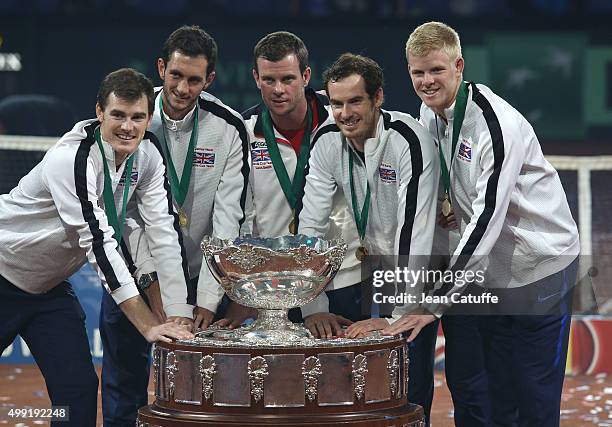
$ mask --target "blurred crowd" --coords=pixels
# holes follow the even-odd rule
[[[3,0],[0,4],[0,14],[7,14],[19,16],[44,15],[74,16],[87,15],[98,12],[117,14],[137,11],[148,16],[178,16],[204,13],[220,17],[254,17],[261,16],[272,17],[325,19],[348,16],[385,19],[414,18],[432,16],[487,17],[522,17],[529,16],[574,18],[578,16],[598,16],[612,14],[612,2],[608,0],[375,0],[205,0],[175,0],[171,2],[164,0],[32,0],[28,2],[17,0]]]

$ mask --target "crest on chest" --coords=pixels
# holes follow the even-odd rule
[[[472,145],[470,140],[463,138],[461,138],[457,155],[457,158],[466,162],[471,162],[472,158]]]
[[[132,187],[136,185],[138,181],[138,170],[132,170],[130,176],[130,187]],[[122,175],[118,184],[118,186],[124,187],[125,185],[126,180],[125,171],[124,171],[123,175]]]
[[[379,173],[381,182],[389,184],[393,184],[397,183],[397,174],[395,169],[390,165],[382,163],[379,168]]]
[[[252,164],[255,169],[268,169],[272,168],[272,164],[269,152],[266,145],[265,141],[255,141],[251,143],[251,158]]]
[[[215,159],[216,155],[213,148],[196,148],[194,152],[193,166],[197,167],[206,168],[213,168],[215,164]]]

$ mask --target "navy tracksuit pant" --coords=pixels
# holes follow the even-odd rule
[[[492,427],[558,427],[560,422],[560,405],[566,362],[571,319],[572,299],[578,264],[576,259],[571,265],[561,271],[522,288],[502,290],[498,293],[505,305],[497,308],[502,314],[480,317],[483,338],[486,368],[489,374],[492,410]],[[516,307],[522,307],[520,314],[512,314]]]
[[[441,317],[445,340],[445,368],[446,380],[453,400],[455,425],[459,427],[471,427],[488,426],[490,415],[490,404],[488,394],[488,383],[481,337],[479,327],[479,317],[472,315],[449,315]],[[434,390],[433,376],[434,372],[435,349],[439,320],[426,326],[409,346],[410,365],[409,370],[408,401],[423,406],[426,418],[426,426],[429,426],[430,414]]]
[[[101,379],[102,410],[104,423],[104,427],[112,427],[135,426],[138,408],[148,405],[148,387],[150,367],[149,361],[151,346],[127,318],[109,294],[105,292],[102,298],[99,327],[103,348],[103,359]]]
[[[560,401],[563,384],[571,318],[572,293],[575,282],[578,262],[576,260],[564,270],[521,288],[494,291],[503,303],[498,306],[492,305],[489,314],[469,315],[445,314],[441,319],[445,337],[445,368],[448,386],[453,400],[456,426],[529,427],[558,427],[560,422]],[[409,400],[424,407],[428,426],[433,392],[433,368],[438,320],[424,328],[410,345]]]
[[[103,349],[103,363],[101,379],[102,408],[104,427],[133,427],[136,420],[138,408],[148,405],[148,393],[147,388],[149,383],[151,346],[132,324],[110,296],[106,292],[103,296],[100,314],[100,332]],[[223,313],[226,305],[225,300],[220,306],[215,321]],[[194,289],[197,284],[198,277],[191,279],[190,284]]]
[[[0,275],[0,353],[12,343],[16,336],[21,336],[28,346],[44,378],[52,406],[69,406],[69,421],[50,422],[52,426],[67,427],[95,427],[96,422],[98,379],[92,361],[85,325],[85,314],[70,284],[66,280],[47,293],[35,295],[21,290]]]

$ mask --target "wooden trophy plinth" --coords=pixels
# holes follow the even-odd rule
[[[423,409],[419,406],[407,403],[408,365],[408,350],[404,339],[387,337],[376,340],[351,341],[344,344],[325,340],[314,346],[229,346],[195,343],[159,343],[154,350],[153,372],[155,384],[156,403],[139,410],[138,427],[170,427],[203,425],[252,426],[311,426],[424,427]]]

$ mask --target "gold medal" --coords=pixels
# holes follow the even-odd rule
[[[361,262],[365,259],[366,256],[368,256],[368,251],[364,246],[360,246],[356,249],[355,254],[356,258]]]
[[[442,203],[442,213],[444,217],[448,217],[452,212],[452,206],[448,197],[448,195],[445,195],[445,197]]]
[[[291,234],[296,235],[297,233],[297,226],[295,220],[295,218],[292,218],[291,222],[290,222],[288,227],[289,231]]]
[[[180,208],[179,211],[179,223],[181,227],[186,227],[188,224],[188,218],[184,210],[185,209]]]

